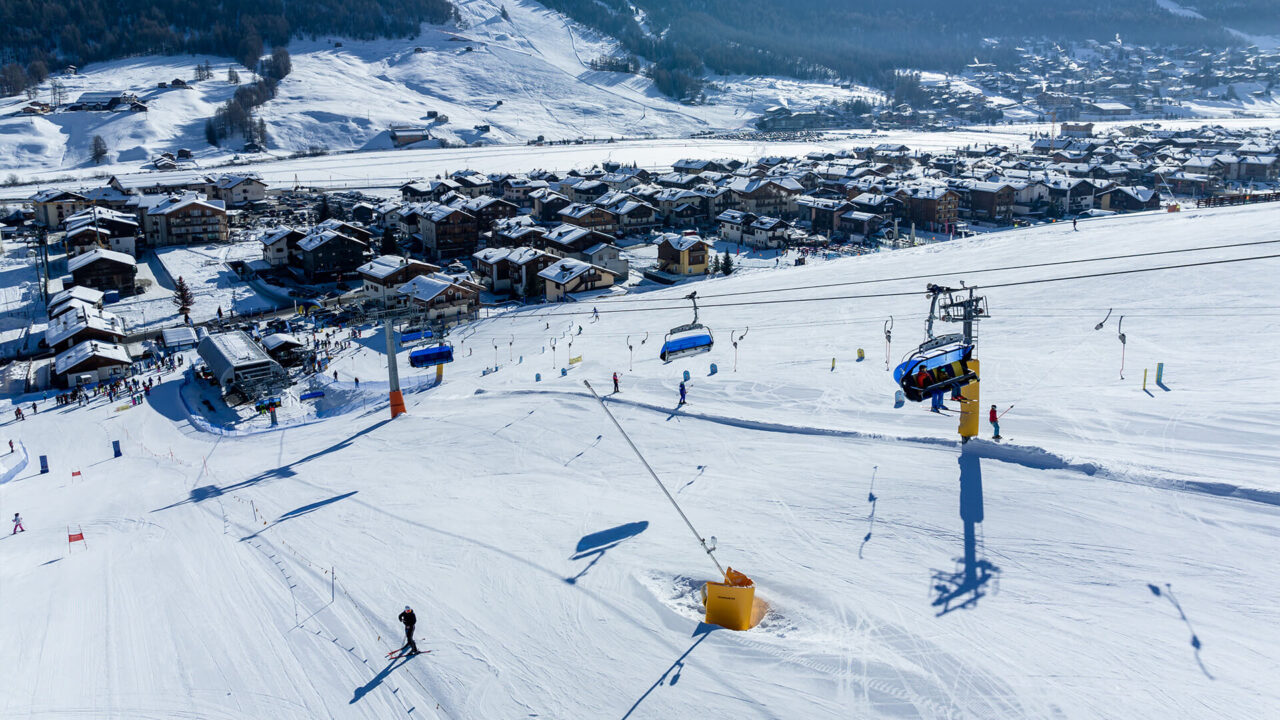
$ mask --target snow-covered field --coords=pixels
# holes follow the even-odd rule
[[[664,365],[655,358],[664,331],[688,319],[685,286],[597,302],[601,320],[590,322],[590,303],[544,306],[481,321],[455,334],[456,357],[440,386],[408,394],[410,414],[389,422],[379,383],[384,357],[369,348],[343,357],[334,390],[377,403],[301,427],[237,438],[201,432],[188,421],[172,374],[138,407],[54,408],[2,427],[20,448],[0,461],[16,478],[0,486],[0,515],[22,512],[27,533],[0,538],[0,713],[5,718],[623,717],[1228,718],[1272,717],[1280,706],[1273,669],[1280,664],[1280,587],[1275,573],[1279,437],[1270,360],[1277,349],[1277,258],[1048,282],[1038,280],[1276,254],[1274,243],[1000,271],[996,268],[1242,243],[1272,243],[1280,207],[1254,207],[1113,218],[1014,232],[790,269],[754,269],[699,284],[703,318],[718,338],[713,352]],[[926,281],[981,285],[992,313],[981,325],[982,401],[1012,408],[1002,421],[1006,444],[955,442],[955,416],[894,407],[881,327],[893,315],[893,363],[921,339]],[[715,569],[581,383],[606,391],[616,370],[623,388],[607,402],[702,534],[718,537],[718,559],[752,576],[771,610],[759,627],[740,633],[702,627],[695,590]],[[983,596],[964,610],[935,606],[935,571],[951,572],[961,551],[960,469],[981,472],[986,504],[976,554],[996,567]],[[400,644],[396,615],[407,602],[417,610],[423,656],[392,662],[383,655]],[[690,405],[676,408],[676,385],[688,370]],[[1162,361],[1166,389],[1140,383]],[[1116,322],[1124,315],[1125,380]],[[88,540],[68,551],[67,526]],[[121,440],[125,456],[111,460],[111,440]],[[400,358],[408,383],[423,377]],[[561,378],[569,354],[584,358]]]

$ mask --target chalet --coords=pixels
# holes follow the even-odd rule
[[[492,183],[488,177],[473,171],[463,170],[452,173],[450,177],[459,187],[457,191],[466,196],[473,197],[489,194],[492,189]]]
[[[75,284],[94,288],[105,291],[112,290],[119,291],[121,295],[134,295],[137,269],[135,257],[119,252],[98,248],[67,260],[67,266]]]
[[[132,365],[132,360],[127,350],[122,345],[94,340],[86,340],[56,355],[54,361],[54,381],[60,386],[69,388],[109,381],[126,376]]]
[[[209,200],[195,193],[186,194],[167,198],[147,209],[144,221],[144,232],[145,244],[151,248],[166,246],[213,242],[226,242],[229,236],[226,207],[222,200]]]
[[[548,232],[543,240],[546,250],[558,256],[574,258],[607,269],[620,279],[625,279],[629,273],[629,263],[622,258],[612,236],[593,230],[569,224],[563,224]]]
[[[36,223],[47,228],[59,228],[65,219],[90,207],[91,201],[84,195],[76,192],[53,189],[49,189],[37,193],[28,199],[34,209]]]
[[[263,260],[273,267],[278,267],[292,264],[292,260],[297,257],[299,251],[298,246],[302,239],[306,237],[306,233],[294,228],[286,226],[276,226],[259,236],[259,240],[263,246]]]
[[[459,208],[476,218],[479,231],[484,232],[491,230],[497,221],[517,216],[518,207],[513,203],[486,195],[482,195],[465,201],[460,200],[450,204],[454,207]]]
[[[675,225],[682,223],[686,225],[697,224],[697,220],[701,215],[705,220],[707,215],[706,200],[703,196],[690,189],[667,187],[654,194],[652,201],[666,224]]]
[[[803,191],[802,186],[795,179],[782,177],[761,177],[757,178],[736,178],[725,185],[734,195],[739,208],[758,214],[769,214],[781,216],[794,214],[796,209],[795,200]]]
[[[446,195],[452,192],[458,192],[462,191],[462,185],[451,179],[439,179],[426,182],[407,183],[399,188],[402,198],[406,201],[439,201]]]
[[[616,214],[607,209],[591,205],[575,203],[562,208],[558,213],[560,221],[566,223],[611,234],[617,231],[619,222]]]
[[[79,308],[100,310],[103,306],[105,294],[101,290],[80,286],[72,286],[53,295],[47,303],[47,314],[50,319],[54,318],[63,313]]]
[[[390,139],[395,147],[402,147],[411,144],[431,139],[430,127],[396,127],[390,129],[388,134]]]
[[[522,297],[535,297],[544,294],[544,280],[537,274],[549,265],[560,260],[557,256],[529,247],[504,248],[486,248],[474,254],[475,271],[487,289],[496,294],[512,294]]]
[[[139,233],[139,226],[136,216],[102,207],[93,207],[68,217],[65,221],[66,229],[64,240],[70,257],[97,247],[101,247],[136,256],[136,244]]]
[[[1131,115],[1133,111],[1131,107],[1120,102],[1104,101],[1089,102],[1084,104],[1084,112],[1100,116],[1109,117],[1124,116]]]
[[[573,184],[561,183],[561,191],[574,203],[591,203],[612,189],[606,184],[597,180],[585,180]]]
[[[161,330],[160,344],[166,351],[173,352],[197,348],[200,339],[194,327],[187,325],[183,325],[175,327],[165,328]]]
[[[110,343],[122,343],[125,337],[125,327],[123,321],[112,313],[92,308],[80,307],[59,314],[51,319],[44,333],[44,341],[46,346],[55,352],[61,352],[85,340],[97,340]]]
[[[535,180],[528,178],[512,177],[503,180],[500,184],[503,199],[520,207],[526,207],[531,204],[530,193],[539,189],[544,189],[548,187],[548,182],[541,180]]]
[[[1118,186],[1097,194],[1094,201],[1096,206],[1104,210],[1124,211],[1128,212],[1160,209],[1161,197],[1158,191],[1139,186]]]
[[[398,293],[399,288],[415,277],[432,274],[441,271],[439,266],[399,256],[383,255],[357,268],[357,272],[362,280],[362,293],[365,298],[387,305],[403,301],[404,297]]]
[[[791,226],[785,221],[778,218],[766,216],[759,216],[744,230],[742,242],[749,247],[757,249],[766,249],[781,248],[786,246],[790,235]]]
[[[488,244],[493,247],[517,247],[525,245],[540,247],[544,245],[543,240],[547,230],[534,224],[532,218],[526,215],[498,222],[491,232],[491,240]]]
[[[1013,187],[1003,182],[975,182],[967,185],[968,205],[973,218],[1000,223],[1008,223],[1012,221],[1015,195]]]
[[[714,253],[714,245],[694,232],[687,231],[682,234],[668,233],[663,235],[658,244],[657,270],[668,274],[684,276],[707,274],[709,267],[709,259]]]
[[[429,204],[419,209],[417,227],[422,249],[432,261],[438,261],[468,256],[475,251],[479,243],[479,224],[475,216],[460,209],[440,204]]]
[[[308,282],[319,282],[339,279],[356,271],[365,261],[370,251],[369,244],[332,229],[316,229],[298,242],[299,264]]]
[[[722,240],[738,243],[742,243],[747,229],[758,217],[753,213],[732,209],[721,212],[716,218],[719,225],[719,234]]]
[[[904,188],[898,192],[898,196],[906,205],[906,219],[923,229],[935,232],[951,232],[958,220],[959,197],[956,192],[944,186],[929,185]]]
[[[814,232],[825,233],[829,234],[835,231],[839,223],[840,215],[852,209],[853,205],[848,200],[823,198],[811,196],[802,196],[796,199],[796,205],[800,212],[807,214]]]
[[[647,231],[660,227],[662,220],[656,208],[645,202],[633,199],[628,199],[613,204],[607,209],[618,218],[618,234]]]
[[[223,202],[226,207],[242,207],[265,200],[267,185],[254,175],[223,175],[214,182],[212,192],[212,197]]]
[[[404,296],[407,302],[425,313],[428,322],[454,322],[473,317],[479,305],[479,296],[482,286],[472,282],[459,280],[443,273],[415,276],[399,288],[398,292]]]
[[[545,282],[545,295],[548,302],[560,301],[572,293],[604,289],[612,286],[616,279],[613,273],[604,268],[572,258],[561,258],[537,273]]]
[[[837,231],[850,235],[860,235],[867,238],[876,233],[884,222],[884,218],[880,215],[857,210],[848,210],[838,217]]]
[[[549,189],[544,188],[531,192],[529,196],[532,200],[532,214],[538,221],[547,223],[559,221],[559,211],[567,207],[571,204],[568,198]]]

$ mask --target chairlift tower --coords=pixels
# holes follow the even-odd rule
[[[957,289],[931,284],[926,288],[932,300],[926,327],[928,338],[922,348],[958,342],[971,347],[977,344],[977,323],[989,316],[985,297],[976,295],[974,287]],[[980,427],[980,380],[976,378],[960,388],[961,400],[961,411],[958,431],[963,443],[978,435]],[[933,333],[934,320],[962,324],[961,333],[935,337]],[[979,363],[976,357],[968,360],[968,368],[975,374],[979,373]]]

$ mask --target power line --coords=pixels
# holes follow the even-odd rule
[[[981,286],[983,290],[1133,274],[1280,258],[1280,254],[1214,260],[1144,268],[1136,268],[1030,280],[1012,281]],[[899,292],[873,293],[805,298],[782,298],[720,303],[705,303],[700,306],[705,308],[779,304],[901,297],[917,297],[923,294],[919,291],[900,291]],[[532,315],[539,318],[590,315],[597,311],[601,314],[612,313],[658,312],[688,310],[687,306],[679,305],[624,309],[609,309],[586,311],[551,312]],[[785,289],[794,291],[810,289],[810,287],[801,286]],[[922,277],[936,277],[935,274]],[[757,294],[753,293],[735,293],[740,294]]]
[[[789,287],[704,295],[700,294],[700,298],[712,299],[745,295],[756,295],[807,289],[819,289],[932,278],[957,275],[967,275],[1095,262],[1156,256],[1280,243],[1280,240],[1265,240],[1177,249],[1109,256],[1046,262],[978,269],[963,270],[874,279]],[[618,303],[657,302],[662,299],[635,297],[611,300]]]

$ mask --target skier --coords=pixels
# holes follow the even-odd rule
[[[398,617],[399,621],[403,623],[405,628],[406,642],[404,647],[409,648],[409,655],[415,655],[420,653],[414,640],[413,636],[416,623],[416,615],[410,606],[406,605],[403,612]]]
[[[336,370],[333,373],[333,377],[335,382],[338,381],[338,374]]]
[[[598,321],[599,317],[598,308],[594,307],[593,308],[593,321]]]
[[[1078,225],[1077,227],[1078,219],[1079,218],[1073,217],[1073,218],[1073,231],[1078,231]]]
[[[10,454],[15,453],[15,448],[14,443],[11,439],[7,442],[9,442]]]
[[[357,376],[354,380],[355,387],[358,388],[360,382],[358,377]]]
[[[25,528],[23,527],[21,518],[19,513],[15,512],[14,519],[13,517],[14,528],[11,534],[15,534],[19,532],[25,532]]]
[[[16,421],[22,421],[24,418],[22,411],[20,407],[15,408],[15,415]]]
[[[682,380],[679,386],[679,405],[683,405],[686,404],[687,392],[685,383]]]
[[[618,372],[614,372],[612,376],[614,391],[616,393],[620,392],[619,381],[619,377],[617,373]]]
[[[944,403],[943,393],[939,392],[935,392],[931,394],[931,411],[939,414],[942,410],[947,409]]]
[[[999,423],[1000,414],[997,411],[997,407],[994,403],[990,408],[989,417],[989,421],[993,429],[992,440],[998,440],[1002,439],[1000,432]]]

